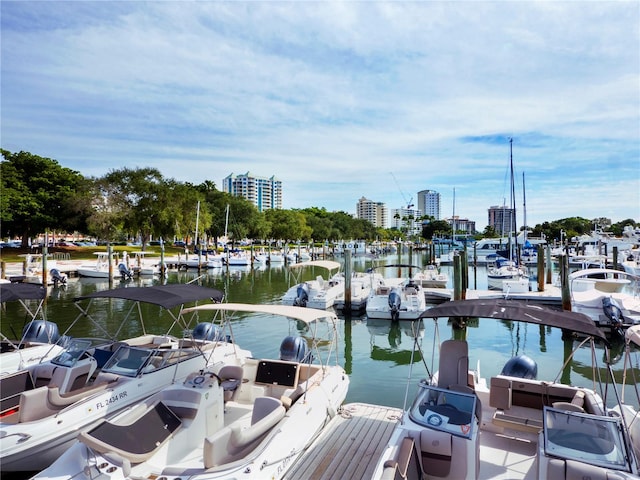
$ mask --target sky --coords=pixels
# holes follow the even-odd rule
[[[222,180],[231,173],[280,178],[283,186],[283,209],[317,207],[353,213],[361,196],[397,209],[417,201],[417,192],[428,189],[441,193],[441,217],[455,215],[475,221],[479,231],[486,227],[489,206],[510,205],[510,137],[513,141],[513,160],[518,223],[535,224],[572,217],[640,220],[640,1],[322,1],[98,1],[1,1],[1,25],[1,147],[12,152],[25,151],[56,160],[59,164],[94,178],[122,168],[155,167],[167,178],[198,184],[210,179],[222,190]]]

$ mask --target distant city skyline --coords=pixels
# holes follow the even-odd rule
[[[640,15],[637,1],[595,2],[402,2],[211,2],[33,1],[0,1],[1,147],[12,152],[25,151],[57,160],[61,165],[98,178],[117,168],[155,167],[166,177],[196,185],[208,178],[220,188],[227,172],[270,172],[286,185],[282,200],[283,209],[315,207],[352,213],[361,196],[401,209],[425,187],[441,193],[441,215],[451,213],[456,188],[455,214],[477,221],[479,231],[487,226],[487,208],[509,202],[509,138],[513,138],[517,213],[522,218],[525,184],[528,225],[570,217],[640,220]]]

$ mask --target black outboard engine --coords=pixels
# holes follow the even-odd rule
[[[624,338],[623,324],[625,320],[620,305],[617,300],[611,297],[605,297],[602,299],[603,311],[609,322],[612,333],[622,338]]]
[[[131,279],[133,278],[133,272],[130,270],[128,268],[124,263],[119,263],[118,267],[122,280]]]
[[[58,327],[55,323],[44,320],[32,320],[23,328],[22,337],[22,342],[52,343],[56,343],[60,338]]]
[[[309,288],[307,284],[303,283],[297,287],[297,293],[296,297],[294,301],[294,306],[306,307],[308,301],[309,293]]]
[[[305,339],[299,336],[287,336],[282,342],[280,348],[280,360],[287,361],[304,362],[311,359]]]
[[[537,365],[535,361],[526,355],[519,355],[513,357],[507,361],[502,370],[500,375],[529,379],[536,379],[537,375]]]
[[[391,290],[388,297],[388,303],[390,310],[391,315],[391,319],[394,321],[398,320],[401,303],[401,290],[397,287]]]
[[[67,281],[67,277],[61,273],[58,269],[54,268],[50,270],[50,277],[53,281],[54,282],[54,286],[62,285],[66,285]]]
[[[214,324],[210,322],[203,322],[196,325],[192,332],[192,335],[195,340],[210,341],[224,341],[225,339],[223,332],[220,331],[219,327]]]

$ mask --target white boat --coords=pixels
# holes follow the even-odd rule
[[[385,282],[382,275],[376,272],[353,272],[350,279],[350,311],[354,312],[358,312],[365,309],[372,290]],[[336,298],[334,306],[339,310],[345,310],[347,288],[343,287]],[[339,281],[345,284],[346,280],[343,272],[336,274]]]
[[[525,267],[519,266],[516,262],[499,257],[495,261],[489,268],[487,272],[487,284],[489,289],[495,289],[505,291],[506,288],[511,292],[524,292],[529,291],[529,277],[526,271]]]
[[[82,277],[97,278],[110,278],[108,277],[116,278],[122,276],[118,266],[112,266],[110,269],[110,255],[106,252],[95,252],[96,258],[96,262],[92,264],[83,264],[78,267],[77,270],[78,275]],[[113,257],[116,253],[111,253]],[[124,265],[126,267],[122,262],[120,265]]]
[[[211,255],[207,253],[203,254],[192,254],[187,256],[179,265],[183,266],[188,269],[191,268],[200,268],[211,269],[222,268],[224,264],[222,256],[218,255]]]
[[[480,375],[480,367],[470,371],[468,347],[466,340],[445,340],[440,346],[438,371],[418,383],[418,391],[411,406],[406,406],[376,467],[373,479],[490,479],[618,479],[623,480],[638,479],[638,461],[631,447],[629,431],[619,417],[611,416],[606,402],[596,390],[558,383],[550,379],[537,380],[533,373],[538,371],[534,361],[525,356],[515,357],[506,364],[501,374],[487,380]],[[434,317],[437,330],[437,317],[458,317],[521,321],[576,332],[585,337],[575,349],[589,342],[592,350],[592,360],[596,361],[595,340],[606,342],[604,335],[585,315],[507,300],[464,300],[447,302],[426,311],[422,317]],[[430,358],[428,353],[421,358]]]
[[[640,249],[634,249],[623,252],[624,258],[621,263],[623,267],[626,272],[636,276],[640,276]]]
[[[270,251],[268,254],[268,262],[271,266],[272,265],[276,264],[281,265],[285,263],[285,258],[286,258],[283,252],[281,251]]]
[[[148,334],[121,342],[105,342],[101,348],[95,347],[91,340],[73,339],[70,347],[52,360],[0,379],[3,411],[0,415],[0,454],[3,472],[35,471],[46,468],[72,445],[79,431],[90,427],[145,399],[175,382],[181,382],[194,371],[211,367],[220,368],[224,364],[240,364],[251,354],[226,341],[214,325],[208,323],[198,324],[192,331],[182,315],[183,304],[215,298],[219,301],[224,296],[220,291],[193,285],[174,284],[158,286],[122,288],[93,293],[76,299],[76,305],[81,312],[76,320],[90,318],[97,326],[101,324],[93,317],[91,306],[96,299],[111,298],[155,305],[165,308],[181,331],[187,332],[187,336],[179,339],[168,334],[156,335]],[[132,324],[131,314],[138,312],[134,304],[122,321],[120,327]],[[177,316],[170,310],[180,306]],[[144,321],[140,318],[144,332]]]
[[[640,277],[618,270],[603,268],[592,268],[579,270],[570,274],[568,278],[572,311],[583,313],[587,315],[600,327],[608,331],[617,330],[620,335],[620,330],[634,324],[640,323]],[[619,309],[620,318],[612,321],[603,307],[611,309]]]
[[[446,288],[449,281],[449,278],[447,274],[440,271],[436,265],[427,265],[425,268],[419,271],[413,276],[413,280],[424,288]]]
[[[339,262],[327,260],[317,260],[300,263],[296,263],[289,265],[292,272],[298,272],[298,275],[294,275],[295,280],[299,279],[305,268],[318,268],[327,272],[326,278],[321,275],[317,275],[315,279],[302,282],[297,282],[286,291],[281,300],[283,305],[306,307],[324,310],[333,307],[340,292],[344,290],[344,277],[336,276],[333,272],[338,273],[341,267]]]
[[[247,267],[251,265],[251,259],[249,254],[244,251],[240,250],[241,251],[229,252],[224,258],[224,262],[226,265],[231,267],[236,266]]]
[[[142,251],[131,252],[134,254],[133,265],[129,267],[140,276],[153,276],[160,275],[161,271],[160,264],[159,262],[153,259],[149,260],[149,253]]]
[[[2,348],[0,356],[0,376],[11,374],[55,357],[64,350],[64,337],[60,335],[58,327],[55,323],[45,320],[44,315],[43,304],[47,294],[46,289],[40,285],[20,283],[0,283],[0,301],[3,305],[7,302],[18,301],[31,320],[23,327],[21,338],[12,340],[0,334],[2,341]],[[11,324],[13,320],[4,313],[1,321],[6,324]],[[35,309],[30,303],[36,302]]]
[[[255,314],[286,317],[304,323],[309,331],[304,336],[288,336],[282,343],[279,358],[248,359],[241,368],[207,369],[193,373],[182,382],[170,386],[135,407],[80,433],[78,442],[49,468],[33,478],[47,479],[92,478],[105,480],[128,479],[178,479],[205,480],[241,478],[254,479],[282,479],[290,468],[337,412],[348,392],[349,378],[338,362],[336,347],[337,325],[338,320],[334,313],[298,307],[272,305],[216,304],[185,309],[185,313],[224,315],[236,312],[246,321],[246,314]],[[327,327],[328,338],[318,333],[323,325]]]
[[[371,291],[366,307],[366,313],[368,318],[378,319],[399,320],[416,320],[427,309],[425,293],[421,285],[417,283],[410,276],[407,278],[384,278],[383,284],[376,285]],[[401,268],[415,268],[415,266],[407,265],[385,265],[382,267]]]
[[[44,259],[43,254],[30,254],[22,255],[25,259],[25,269],[24,282],[28,283],[39,284],[43,284],[43,277]],[[56,286],[66,284],[68,279],[66,274],[60,271],[58,267],[57,261],[48,259],[52,255],[47,255],[47,271],[46,282],[48,286],[52,285]]]

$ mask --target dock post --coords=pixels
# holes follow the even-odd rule
[[[537,248],[537,268],[538,292],[544,292],[544,286],[545,280],[544,273],[545,273],[544,264],[545,259],[544,256],[544,245],[539,244]]]
[[[165,253],[164,242],[162,238],[160,240],[160,277],[163,278],[166,276]]]
[[[345,267],[344,274],[345,278],[344,291],[344,303],[343,312],[351,312],[351,280],[352,272],[351,251],[347,249],[345,252]]]
[[[112,259],[113,252],[113,248],[110,242],[107,245],[107,255],[109,282],[109,288],[112,288],[113,284],[113,280],[114,274],[113,276],[114,263]]]
[[[552,265],[551,252],[551,248],[549,244],[547,244],[546,249],[546,283],[548,284],[552,284]]]
[[[569,270],[569,258],[567,255],[563,255],[559,258],[560,264],[561,286],[562,309],[566,311],[571,311],[571,302],[570,291],[568,282]]]
[[[469,251],[465,242],[462,258],[461,268],[462,280],[462,289],[460,293],[462,301],[467,299],[467,290],[469,287]]]
[[[460,255],[457,251],[453,256],[454,276],[454,295],[453,300],[462,300],[461,289],[462,280],[461,271],[461,260]]]
[[[613,269],[618,270],[620,266],[618,262],[618,248],[617,246],[613,246],[612,248],[613,262]]]
[[[0,278],[5,279],[6,279],[6,261],[1,261],[0,264]]]
[[[42,248],[42,285],[47,286],[48,284],[48,277],[47,279],[48,271],[47,267],[48,245],[48,229],[45,233],[45,239],[44,244]]]

